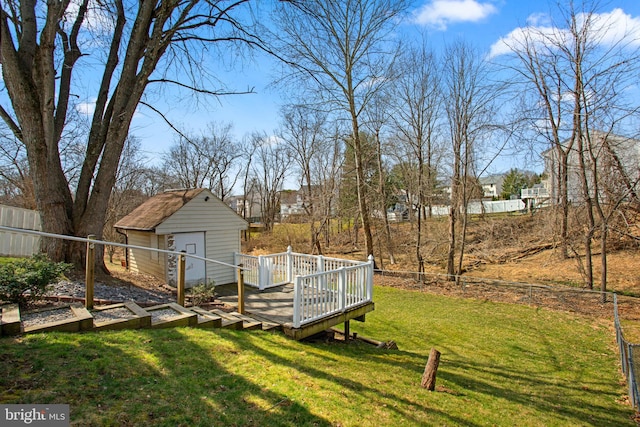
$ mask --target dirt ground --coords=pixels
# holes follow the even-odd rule
[[[524,214],[499,217],[474,218],[469,225],[463,263],[464,274],[469,276],[508,281],[550,285],[564,285],[585,288],[585,281],[580,272],[578,259],[575,254],[582,254],[581,234],[577,234],[573,243],[574,252],[566,259],[561,259],[559,249],[554,246],[554,238],[550,218],[541,214],[535,215]],[[607,255],[607,290],[640,297],[640,216],[637,221],[628,226],[629,236],[613,241]],[[391,224],[392,236],[392,248],[396,263],[392,264],[378,227],[374,240],[376,260],[380,269],[395,271],[417,271],[415,240],[415,224]],[[290,244],[296,252],[310,252],[309,237],[301,224],[281,224],[282,230],[275,229],[271,235],[256,235],[245,246],[249,253],[263,254],[282,252]],[[425,271],[437,274],[446,274],[446,252],[448,245],[448,225],[446,219],[428,220],[422,239],[421,253],[425,261]],[[330,244],[323,247],[323,255],[365,260],[363,237],[354,243],[353,233],[342,232],[331,237]],[[600,290],[601,263],[598,240],[593,243],[594,289]]]

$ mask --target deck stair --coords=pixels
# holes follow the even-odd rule
[[[216,314],[206,310],[199,307],[189,307],[189,310],[197,314],[198,322],[196,326],[200,328],[222,328],[223,321],[222,317]]]
[[[26,320],[30,316],[29,312],[22,314],[16,304],[0,306],[0,335],[17,335],[21,333],[34,333],[50,331],[92,331],[152,328],[190,327],[207,328],[225,328],[237,330],[274,330],[280,327],[278,324],[235,312],[228,312],[218,309],[208,310],[198,307],[190,307],[186,308],[174,303],[164,304],[143,308],[132,302],[127,302],[103,306],[97,306],[93,309],[87,310],[80,304],[76,303],[59,307],[38,310],[39,315],[43,320],[37,324],[31,325],[23,324],[23,316]],[[59,319],[61,310],[67,310],[68,314]]]
[[[248,316],[241,314],[237,312],[227,312],[218,309],[212,310],[212,312],[221,316],[225,320],[233,325],[228,327],[233,328],[240,330],[251,330],[262,329],[262,323]]]
[[[262,330],[265,331],[269,331],[282,330],[282,325],[273,321],[263,317],[254,313],[249,313],[248,315],[252,318],[257,320],[261,322],[262,324]]]
[[[151,313],[151,328],[166,328],[184,326],[197,326],[198,322],[198,314],[175,303],[167,303],[145,308],[146,311]]]

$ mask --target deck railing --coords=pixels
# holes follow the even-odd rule
[[[305,324],[313,322],[333,315],[368,302],[372,302],[373,282],[373,263],[370,258],[369,262],[347,267],[341,267],[336,270],[315,273],[303,276],[296,276],[294,282],[294,299],[293,326],[298,328]]]
[[[236,253],[235,258],[236,265],[242,264],[244,268],[249,270],[244,273],[245,284],[256,287],[261,290],[287,283],[293,283],[295,277],[336,270],[343,267],[357,266],[364,263],[358,261],[305,254],[293,252],[290,246],[286,252],[267,255],[256,256]]]
[[[297,328],[303,325],[344,311],[350,308],[372,301],[373,285],[373,261],[372,256],[365,262],[295,253],[289,247],[285,253],[256,256],[241,254],[235,254],[236,265],[242,264],[244,271],[244,283],[262,290],[288,283],[294,283],[293,325]]]

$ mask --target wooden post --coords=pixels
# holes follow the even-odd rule
[[[431,391],[435,390],[436,378],[437,371],[439,364],[440,352],[433,348],[432,348],[422,377],[421,386]]]
[[[184,255],[185,251],[181,251],[183,252],[178,257],[177,285],[177,303],[184,307],[185,303],[185,272],[186,256]]]
[[[350,339],[350,321],[348,320],[347,319],[344,323],[344,330],[345,342],[348,342]]]
[[[95,271],[95,243],[91,242],[87,242],[86,254],[85,283],[86,288],[85,291],[85,308],[89,309],[93,309],[94,299],[94,293]],[[96,236],[92,234],[87,237],[90,240],[95,240]]]
[[[244,311],[244,277],[243,264],[239,264],[238,267],[238,313],[245,314]]]

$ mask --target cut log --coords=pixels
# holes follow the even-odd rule
[[[433,348],[432,348],[422,377],[421,386],[431,391],[435,390],[436,378],[437,371],[439,364],[440,352]]]

